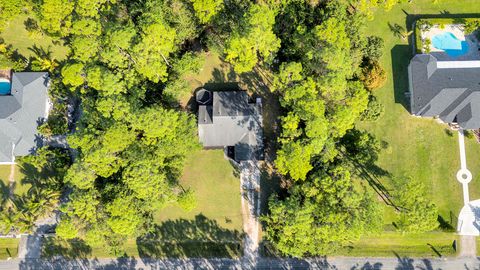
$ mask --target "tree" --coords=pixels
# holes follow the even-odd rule
[[[78,230],[80,237],[84,237],[90,242],[118,247],[126,238],[140,236],[148,231],[152,222],[152,214],[168,204],[181,203],[188,209],[192,207],[194,200],[192,192],[182,190],[178,183],[185,157],[200,146],[196,139],[195,122],[193,118],[184,113],[166,109],[156,106],[135,111],[129,118],[122,118],[115,121],[104,121],[95,126],[84,126],[69,138],[70,147],[78,148],[81,154],[68,171],[65,178],[73,190],[70,196],[70,201],[61,209],[65,214],[64,218],[72,220]],[[93,118],[98,120],[99,114],[85,115]],[[87,113],[90,108],[85,104]]]
[[[78,232],[75,226],[71,221],[71,220],[66,219],[62,219],[58,224],[56,227],[56,234],[60,237],[67,240],[70,239],[76,238],[78,236]]]
[[[326,172],[318,172],[310,177],[307,182],[290,190],[291,195],[283,201],[274,196],[269,199],[270,214],[263,218],[267,226],[266,237],[280,252],[296,257],[324,255],[332,253],[340,247],[358,239],[360,235],[377,231],[381,228],[380,209],[376,203],[374,196],[362,188],[356,189],[348,171],[344,167],[338,167],[331,168]]]
[[[209,23],[213,16],[215,16],[218,12],[218,11],[222,9],[223,5],[223,1],[221,0],[189,0],[192,2],[194,11],[195,11],[195,14],[198,18],[202,24],[204,24]]]
[[[8,22],[16,16],[21,13],[22,9],[26,4],[27,3],[23,0],[4,0],[0,2],[0,32],[1,32]]]
[[[40,7],[40,26],[46,31],[51,34],[56,35],[63,37],[67,36],[70,32],[70,29],[72,25],[72,13],[74,9],[75,3],[74,1],[54,0],[44,0]]]
[[[71,63],[73,64],[68,64],[63,67],[61,72],[62,78],[63,76],[62,81],[65,85],[69,85],[75,87],[82,85],[84,82],[84,65],[80,63]]]
[[[368,106],[367,104],[367,109],[361,114],[360,119],[360,120],[365,121],[375,121],[380,117],[381,117],[384,112],[384,105],[377,101],[377,100],[374,96],[370,96],[369,99]]]
[[[226,60],[232,63],[236,72],[241,73],[251,71],[258,61],[258,55],[268,62],[272,60],[276,52],[280,47],[280,41],[273,32],[273,26],[275,22],[275,10],[269,8],[269,6],[261,4],[254,4],[249,9],[244,18],[241,28],[236,31],[227,42],[225,51],[226,55]]]
[[[178,205],[184,210],[188,212],[189,212],[196,208],[197,204],[197,203],[194,192],[193,191],[189,189],[181,193],[177,200]]]
[[[159,22],[148,25],[142,26],[142,33],[140,42],[133,48],[135,63],[135,67],[137,71],[148,79],[154,82],[165,81],[167,76],[167,68],[169,65],[168,56],[176,50],[175,41],[176,31],[170,27],[162,23]]]
[[[438,210],[435,204],[428,198],[426,189],[424,184],[418,180],[408,177],[402,177],[400,178],[394,178],[393,181],[394,189],[392,193],[394,203],[401,209],[397,214],[397,219],[396,223],[400,231],[408,233],[418,233],[427,232],[436,229],[439,225],[437,220],[438,216]]]
[[[364,83],[365,87],[370,90],[376,89],[382,87],[386,82],[387,78],[386,73],[377,61],[368,61],[362,69],[362,73],[360,77],[360,78]]]
[[[382,38],[375,36],[370,36],[368,37],[367,38],[367,42],[363,50],[363,54],[366,59],[373,61],[378,61],[383,54],[384,46],[384,41]]]

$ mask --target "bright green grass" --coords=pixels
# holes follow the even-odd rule
[[[398,24],[406,28],[406,16],[404,11],[410,14],[436,14],[447,11],[453,14],[460,13],[480,13],[480,8],[475,0],[458,1],[454,0],[444,0],[437,4],[433,4],[431,0],[417,0],[410,4],[400,4],[388,12],[381,10],[376,12],[374,21],[370,22],[368,29],[369,34],[380,36],[385,40],[385,51],[381,62],[387,73],[388,80],[386,86],[376,90],[375,94],[385,107],[385,112],[381,119],[373,123],[360,123],[359,127],[371,132],[379,139],[388,143],[388,147],[379,156],[378,165],[389,172],[394,176],[408,175],[424,182],[433,201],[439,207],[440,215],[454,227],[456,226],[456,217],[463,203],[461,185],[455,180],[455,175],[460,166],[457,133],[450,137],[445,130],[448,126],[440,124],[433,120],[412,117],[404,106],[396,100],[404,100],[403,92],[408,90],[408,86],[405,82],[407,77],[407,65],[412,56],[411,49],[404,40],[397,38],[390,30],[388,24]],[[480,199],[480,145],[473,139],[468,139],[466,143],[467,163],[474,177],[470,185],[470,199]],[[391,223],[393,212],[387,208],[385,223]],[[393,78],[400,81],[395,94]],[[384,177],[383,181],[388,185],[389,178]],[[392,66],[396,72],[392,76]]]
[[[197,215],[201,214],[209,219],[214,220],[223,228],[233,230],[242,231],[242,222],[239,178],[235,177],[235,172],[231,164],[224,157],[223,150],[203,150],[192,155],[188,158],[180,184],[185,188],[191,188],[195,193],[198,202],[196,209],[188,213],[176,206],[167,207],[155,215],[155,220],[159,222],[178,219],[188,219],[193,220]]]
[[[12,20],[0,35],[1,38],[3,38],[6,44],[11,44],[15,50],[16,48],[20,54],[26,57],[34,55],[30,49],[35,46],[43,49],[46,51],[50,50],[53,58],[60,61],[65,59],[68,52],[68,48],[60,44],[53,44],[53,40],[46,35],[40,36],[30,36],[25,28],[24,22],[29,16],[23,14]],[[4,59],[0,59],[0,68],[4,67],[9,64],[7,64]]]
[[[0,241],[0,259],[6,259],[10,257],[14,258],[17,256],[18,250],[19,239],[17,238],[1,238]]]
[[[362,237],[361,240],[339,251],[334,255],[341,256],[372,257],[391,257],[397,255],[402,256],[427,257],[452,256],[456,255],[456,251],[454,247],[454,241],[458,241],[458,237],[454,233],[438,232],[433,232],[415,235],[402,235],[396,232],[384,232],[380,235],[376,236],[370,236]]]

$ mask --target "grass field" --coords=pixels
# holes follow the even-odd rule
[[[0,259],[6,259],[10,257],[14,258],[17,256],[18,250],[19,239],[17,238],[1,238],[0,241]]]
[[[476,5],[477,1],[467,0],[463,1],[447,0],[439,1],[438,5],[429,0],[417,0],[410,4],[400,4],[388,12],[381,10],[376,12],[374,21],[370,22],[368,28],[369,34],[382,37],[385,41],[385,50],[381,62],[387,73],[388,80],[386,85],[380,89],[375,90],[375,94],[380,102],[385,106],[385,113],[378,121],[370,123],[359,123],[359,127],[372,133],[379,139],[384,141],[388,144],[387,148],[380,153],[377,165],[390,173],[392,177],[406,175],[422,180],[428,188],[429,195],[438,207],[442,218],[456,229],[457,216],[463,204],[463,198],[461,186],[455,179],[455,175],[460,165],[457,134],[448,132],[446,125],[439,124],[434,120],[411,117],[406,107],[404,92],[408,91],[407,72],[407,67],[412,55],[412,47],[408,45],[406,41],[396,37],[391,31],[389,25],[399,24],[406,29],[407,13],[412,15],[448,13],[452,14],[467,13],[480,13],[480,6]],[[473,179],[470,185],[470,196],[472,200],[480,198],[480,145],[473,139],[466,139],[467,166],[473,172]],[[387,232],[379,237],[365,238],[355,245],[357,250],[363,247],[363,251],[366,255],[372,253],[364,243],[372,243],[381,242],[386,238],[385,246],[379,246],[374,253],[380,252],[390,246],[392,250],[402,250],[411,241],[406,237],[391,237],[394,233]],[[394,214],[392,209],[385,207],[385,220],[386,226],[390,226]],[[420,235],[415,238],[415,242],[421,243],[430,241],[430,235]],[[455,238],[449,233],[439,233],[439,237],[445,239],[445,244]],[[389,178],[385,177],[381,180],[388,186]],[[419,250],[410,255],[422,255],[423,251]]]
[[[404,257],[404,256],[425,257],[429,257],[452,256],[456,255],[456,249],[453,242],[458,240],[458,236],[453,233],[435,232],[413,235],[402,235],[396,232],[385,232],[380,235],[364,237],[358,242],[339,251],[334,255],[345,256],[357,256],[361,257],[365,256],[378,257],[390,257],[398,255]]]
[[[169,207],[158,212],[155,218],[158,223],[178,219],[195,220],[195,216],[202,215],[211,220],[216,221],[219,226],[226,229],[242,231],[242,221],[240,199],[240,186],[238,177],[235,176],[236,173],[232,166],[224,157],[223,150],[205,150],[194,154],[188,158],[180,184],[185,188],[190,188],[195,191],[197,202],[197,208],[190,212],[186,212],[176,206]]]
[[[5,43],[12,45],[14,49],[17,49],[20,54],[28,58],[34,54],[31,49],[35,47],[40,48],[46,51],[50,51],[53,58],[59,61],[64,60],[68,52],[68,48],[60,44],[54,44],[53,40],[46,35],[30,36],[25,27],[24,22],[28,19],[28,15],[22,14],[10,22],[0,35],[1,38],[3,38]],[[8,67],[8,63],[4,59],[0,58],[0,68]]]

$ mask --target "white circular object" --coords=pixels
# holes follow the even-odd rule
[[[465,184],[469,183],[472,179],[472,173],[467,169],[461,169],[457,172],[456,177],[457,179],[460,183]]]

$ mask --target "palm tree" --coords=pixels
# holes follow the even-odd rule
[[[409,36],[413,34],[413,31],[402,30],[404,31],[400,32],[400,34],[404,40],[407,40]]]

